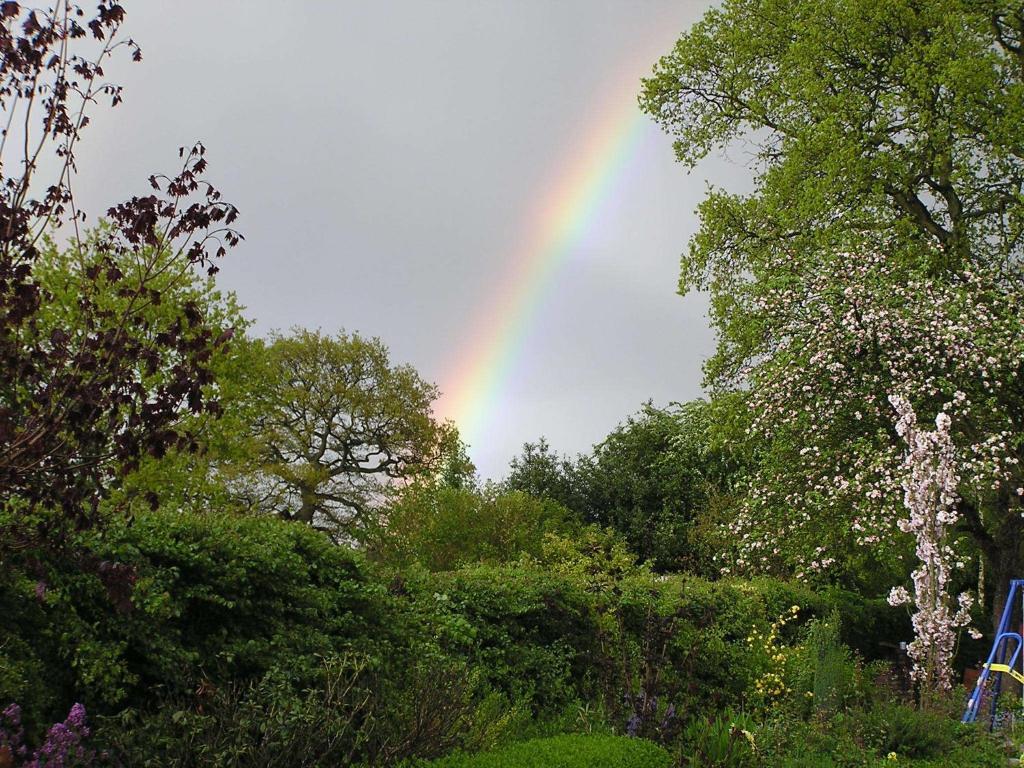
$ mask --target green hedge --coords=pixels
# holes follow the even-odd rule
[[[530,698],[537,710],[556,711],[577,698],[592,659],[596,628],[591,600],[579,588],[564,578],[540,570],[508,566],[477,566],[449,573],[433,575],[419,585],[418,601],[427,602],[432,613],[425,621],[440,638],[446,652],[466,659],[478,669],[490,685],[515,700]]]
[[[384,589],[369,579],[359,558],[349,550],[334,545],[321,533],[273,518],[159,513],[140,518],[131,526],[120,530],[106,548],[109,556],[137,565],[140,576],[131,599],[135,609],[117,624],[117,638],[125,644],[124,658],[143,689],[158,685],[175,690],[189,687],[199,675],[217,681],[254,679],[285,663],[295,672],[320,666],[317,657],[371,644],[372,638],[384,635],[388,619]]]
[[[208,711],[212,693],[229,691],[254,712],[265,706],[268,686],[304,718],[322,693],[324,660],[355,659],[362,665],[358,683],[375,693],[374,722],[415,720],[416,707],[429,700],[448,701],[453,686],[462,691],[462,707],[428,749],[412,744],[406,754],[436,755],[438,744],[468,744],[459,728],[488,729],[477,709],[490,707],[510,722],[524,715],[551,722],[580,705],[613,728],[669,744],[696,712],[746,705],[747,692],[765,667],[746,639],[798,605],[798,620],[785,625],[783,641],[796,642],[802,623],[839,605],[842,624],[866,645],[882,608],[849,593],[816,594],[804,586],[767,579],[711,581],[683,574],[654,574],[602,533],[547,539],[542,561],[528,558],[514,565],[478,565],[440,574],[414,567],[385,573],[366,565],[360,555],[333,544],[318,531],[267,517],[153,512],[89,535],[85,549],[92,561],[49,562],[42,572],[27,561],[0,574],[0,706],[18,700],[33,728],[58,720],[76,700],[97,716],[132,709],[142,718],[172,701],[171,714]]]
[[[669,768],[673,760],[667,751],[653,743],[642,739],[604,735],[563,735],[516,743],[500,749],[471,756],[455,755],[429,762],[414,763],[419,768],[524,768],[528,766],[532,768]]]
[[[155,512],[90,535],[78,559],[50,561],[42,571],[8,569],[0,573],[0,607],[6,619],[0,633],[0,702],[21,701],[31,722],[51,722],[77,700],[97,714],[150,705],[155,697],[192,694],[203,681],[216,685],[259,679],[272,669],[286,668],[299,687],[315,677],[323,657],[353,649],[380,654],[403,630],[386,589],[369,577],[360,557],[310,529],[271,518]]]
[[[769,623],[799,605],[799,620],[786,626],[786,642],[795,642],[801,624],[828,611],[829,604],[806,587],[772,580],[712,582],[688,575],[658,575],[638,566],[603,575],[594,573],[604,565],[593,558],[575,571],[527,561],[515,566],[477,566],[447,573],[411,575],[407,570],[403,583],[427,631],[433,632],[445,652],[470,661],[491,686],[515,700],[529,699],[536,714],[555,714],[573,702],[599,702],[612,725],[623,729],[634,716],[640,716],[640,736],[663,739],[690,717],[694,707],[741,706],[753,678],[761,673],[761,660],[752,657],[746,641],[754,630],[765,631]]]

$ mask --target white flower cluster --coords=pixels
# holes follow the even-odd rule
[[[1024,432],[1017,420],[1021,405],[1020,360],[1024,358],[1024,298],[981,269],[942,282],[901,266],[881,252],[835,255],[806,269],[783,257],[765,271],[777,278],[740,297],[748,311],[758,318],[757,340],[743,350],[731,385],[746,393],[750,419],[747,434],[762,458],[746,489],[744,505],[730,526],[737,554],[721,560],[732,572],[773,571],[809,578],[846,560],[838,555],[870,546],[877,557],[900,557],[906,543],[895,524],[901,517],[903,447],[894,432],[886,393],[898,392],[930,412],[956,412],[956,447],[961,491],[973,500],[1007,497],[996,514],[1024,513],[1024,459]]]
[[[903,587],[894,588],[888,597],[892,605],[912,603],[915,609],[911,619],[916,638],[908,646],[908,653],[914,662],[913,676],[929,690],[950,690],[952,676],[952,660],[955,649],[956,629],[969,625],[973,598],[967,593],[960,594],[955,608],[948,592],[951,573],[958,563],[952,550],[947,543],[947,529],[957,522],[957,488],[959,481],[951,432],[952,421],[945,412],[938,413],[934,432],[918,428],[915,412],[907,399],[891,394],[889,400],[897,413],[896,430],[908,447],[903,464],[904,503],[908,516],[898,521],[898,528],[915,536],[918,567],[912,572],[913,596]]]

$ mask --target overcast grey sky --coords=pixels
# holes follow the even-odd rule
[[[637,81],[711,3],[655,0],[424,0],[321,0],[128,2],[128,32],[143,45],[143,64],[115,66],[115,78],[126,86],[125,102],[115,113],[100,114],[82,147],[79,193],[92,213],[144,188],[149,172],[174,168],[177,147],[200,139],[207,145],[211,179],[240,210],[245,242],[222,262],[221,285],[236,292],[261,333],[300,325],[332,332],[342,328],[383,338],[396,361],[409,362],[443,390],[455,386],[453,367],[517,251],[533,207],[595,125],[595,110],[625,76]],[[484,477],[500,477],[523,442],[545,435],[560,452],[585,451],[649,398],[660,404],[700,396],[701,363],[713,348],[703,296],[676,296],[678,257],[697,225],[694,213],[708,182],[733,184],[747,175],[740,166],[715,158],[691,174],[674,162],[669,139],[648,125],[570,256],[551,276],[524,326],[524,351],[512,364],[470,453]]]

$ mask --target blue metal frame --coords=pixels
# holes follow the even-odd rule
[[[1002,685],[1003,671],[991,669],[993,665],[1006,666],[1011,670],[1015,670],[1015,665],[1021,656],[1021,652],[1024,647],[1024,638],[1020,633],[1009,630],[1018,593],[1024,589],[1024,579],[1011,580],[1003,612],[990,654],[979,676],[974,690],[969,697],[962,722],[967,723],[975,722],[981,707],[983,693],[990,676],[995,673],[990,718],[990,728],[994,727],[996,721],[997,705]],[[1015,647],[1007,662],[1007,652],[1011,641],[1015,643]]]

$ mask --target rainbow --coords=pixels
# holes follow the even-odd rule
[[[443,395],[437,405],[438,414],[455,422],[463,440],[473,447],[482,438],[505,387],[529,339],[534,320],[557,275],[599,215],[651,124],[639,109],[637,95],[641,66],[611,89],[586,136],[575,142],[569,157],[538,198],[528,219],[521,247],[509,256],[507,270],[472,325],[472,337],[458,349],[458,358],[442,379]],[[654,58],[644,58],[644,66],[649,66]]]

